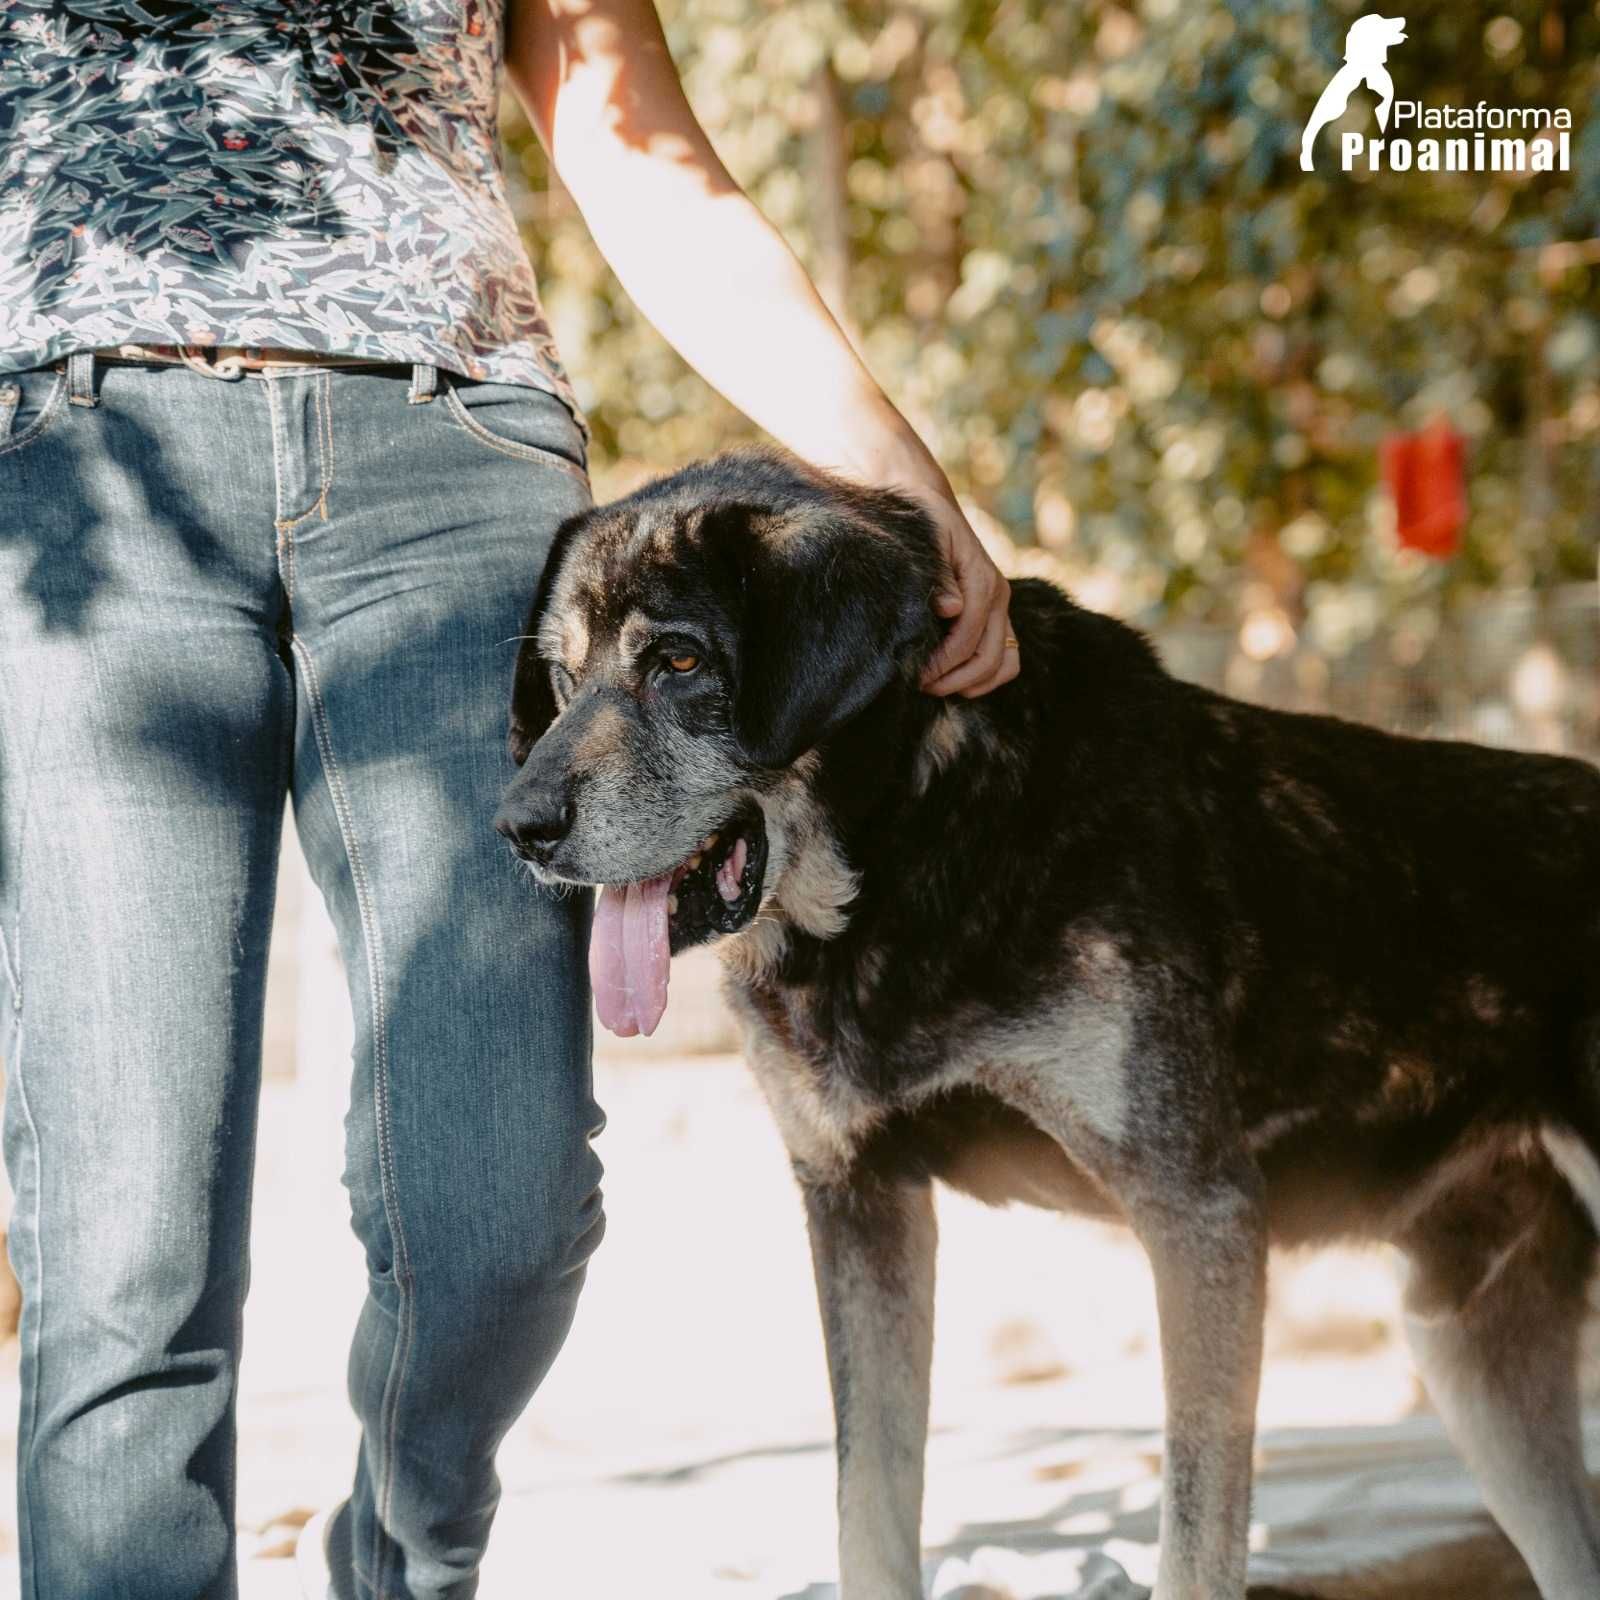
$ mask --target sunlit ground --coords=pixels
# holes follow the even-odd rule
[[[734,1058],[601,1062],[610,1226],[563,1360],[502,1453],[505,1496],[485,1596],[824,1596],[833,1573],[831,1422],[802,1221],[779,1144],[753,1083]],[[1152,1294],[1141,1256],[1117,1231],[1031,1212],[999,1213],[944,1195],[927,1533],[934,1593],[1006,1598],[1081,1593],[1104,1548],[1135,1576],[1148,1579],[1153,1552],[1160,1401]],[[1396,1290],[1382,1256],[1343,1251],[1278,1263],[1261,1413],[1265,1439],[1256,1546],[1324,1556],[1344,1541],[1471,1533],[1476,1497],[1424,1415],[1396,1327]],[[269,1084],[264,1112],[241,1421],[240,1518],[245,1600],[296,1595],[290,1552],[299,1520],[343,1492],[355,1448],[342,1391],[344,1352],[363,1277],[336,1181],[335,1097],[327,1084]],[[15,1549],[10,1496],[3,1488],[5,1548]],[[0,1404],[13,1415],[16,1379]]]

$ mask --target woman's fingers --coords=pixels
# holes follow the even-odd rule
[[[1003,634],[999,664],[992,676],[978,684],[961,691],[966,698],[975,698],[988,693],[1011,681],[1019,675],[1021,669],[1020,646],[1010,631],[1009,614],[1003,618]]]
[[[1015,677],[1019,668],[1019,652],[1009,629],[1008,610],[1002,605],[997,605],[988,612],[977,647],[965,660],[933,682],[925,686],[929,692],[944,695],[959,694],[970,699],[984,694]]]
[[[923,675],[923,687],[940,693],[936,686],[951,672],[965,664],[979,647],[989,619],[992,586],[958,572],[961,589],[952,606],[951,597],[941,594],[935,602],[935,611],[953,620],[942,642],[925,667]]]
[[[1007,672],[1004,661],[1009,586],[991,560],[957,507],[948,501],[935,509],[953,590],[945,588],[934,599],[935,613],[953,621],[945,638],[925,667],[922,682],[928,692],[942,694],[960,692],[981,693],[1015,675],[1015,667]]]

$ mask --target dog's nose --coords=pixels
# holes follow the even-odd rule
[[[541,848],[547,849],[563,840],[570,831],[574,818],[574,808],[564,793],[554,787],[525,791],[518,795],[514,803],[502,806],[494,821],[495,829],[519,851]]]

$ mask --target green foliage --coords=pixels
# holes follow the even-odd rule
[[[1143,619],[1225,620],[1270,604],[1334,653],[1426,600],[1593,574],[1600,481],[1600,4],[1408,0],[1408,40],[1389,57],[1399,96],[1429,103],[1566,106],[1573,114],[1573,172],[1540,176],[1338,172],[1336,128],[1324,132],[1316,174],[1299,169],[1299,132],[1342,55],[1345,28],[1368,7],[1348,0],[1146,0],[1136,9],[1066,0],[907,0],[895,5],[797,0],[670,0],[663,16],[691,98],[731,169],[818,273],[847,283],[847,320],[882,384],[924,429],[959,490],[1021,546],[1039,545],[1114,610]],[[511,142],[529,183],[527,236],[563,348],[595,424],[601,490],[739,439],[749,428],[692,376],[624,301],[524,129]],[[1396,550],[1376,476],[1379,438],[1442,413],[1469,437],[1471,518],[1462,555],[1443,565]],[[1346,125],[1376,132],[1370,94],[1357,91]],[[843,159],[829,160],[828,100],[842,116]]]

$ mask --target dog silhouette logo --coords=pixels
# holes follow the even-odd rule
[[[1323,91],[1303,132],[1300,165],[1305,172],[1314,170],[1313,147],[1318,132],[1343,114],[1355,89],[1363,83],[1379,97],[1377,116],[1380,129],[1386,132],[1396,90],[1385,64],[1388,50],[1406,40],[1406,22],[1401,18],[1369,14],[1357,19],[1346,33],[1345,62]]]

